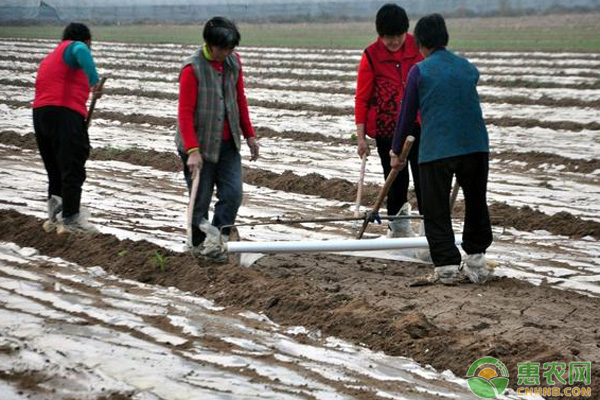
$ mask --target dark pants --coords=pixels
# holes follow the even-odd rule
[[[459,265],[461,261],[461,255],[455,243],[451,220],[451,213],[449,201],[453,175],[455,175],[463,192],[465,204],[465,214],[462,243],[463,250],[468,254],[484,253],[491,244],[493,239],[486,198],[489,155],[488,153],[474,153],[466,155],[448,158],[420,164],[423,212],[425,224],[425,232],[428,242],[433,263],[437,267],[448,265]]]
[[[89,139],[83,115],[64,107],[50,106],[33,109],[34,128],[37,144],[49,179],[48,194],[49,199],[53,194],[62,197],[63,205],[63,218],[68,218],[79,213],[82,187],[86,177],[85,164],[89,156],[90,148]]]
[[[242,185],[241,156],[232,139],[221,144],[219,160],[215,163],[204,161],[200,176],[200,180],[194,206],[192,225],[192,242],[195,247],[204,241],[205,235],[198,228],[202,218],[208,219],[208,214],[215,184],[217,189],[217,201],[215,207],[212,224],[218,228],[227,225],[234,224],[242,199]],[[187,154],[180,153],[184,168],[184,175],[189,191],[192,186],[191,174],[186,164],[188,158]],[[222,233],[229,234],[230,229],[225,228]]]
[[[407,165],[404,169],[400,171],[390,188],[388,192],[387,201],[387,209],[388,215],[396,215],[402,206],[407,200],[409,181],[409,163],[413,178],[419,212],[422,214],[420,178],[418,159],[419,135],[415,134],[416,139],[410,152]],[[378,152],[384,172],[384,178],[387,178],[391,171],[389,154],[392,144],[393,137],[376,137],[376,144]]]

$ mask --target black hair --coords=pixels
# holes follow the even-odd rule
[[[409,20],[405,10],[401,7],[393,3],[389,3],[382,6],[378,11],[376,15],[376,29],[379,36],[389,35],[392,36],[404,34],[408,31],[409,25]]]
[[[238,45],[241,39],[241,36],[234,22],[224,17],[213,17],[204,25],[203,35],[204,41],[209,45],[224,48],[232,48]]]
[[[91,33],[88,27],[85,24],[73,22],[66,26],[63,32],[62,40],[82,41],[82,42],[86,41],[91,40]]]
[[[430,49],[440,48],[448,45],[449,40],[449,36],[445,21],[441,15],[436,13],[421,18],[415,26],[414,35],[416,43],[419,47],[424,47]]]

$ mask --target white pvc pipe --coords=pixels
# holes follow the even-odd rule
[[[413,238],[389,238],[358,240],[338,240],[316,241],[281,241],[259,242],[240,242],[232,241],[225,244],[226,251],[230,253],[275,253],[298,252],[335,252],[404,249],[428,248],[428,244],[425,237],[415,237]]]

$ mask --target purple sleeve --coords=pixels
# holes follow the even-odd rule
[[[401,105],[398,121],[395,128],[392,149],[395,154],[400,154],[402,146],[406,137],[410,134],[416,120],[419,107],[419,97],[418,88],[420,77],[420,71],[417,64],[410,70]]]

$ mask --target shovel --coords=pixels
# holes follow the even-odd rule
[[[366,214],[363,224],[357,235],[357,239],[361,239],[369,223],[378,218],[378,212],[388,192],[390,187],[400,171],[400,169],[396,168],[391,170],[384,184],[379,193],[376,201],[371,211]],[[415,140],[414,136],[408,136],[405,141],[400,155],[398,159],[406,161],[409,153]]]
[[[99,96],[93,95],[92,98],[88,112],[88,115],[85,124],[86,124],[86,128],[89,128],[98,97]],[[107,79],[107,77],[102,77],[99,83],[99,90],[102,91],[105,83]]]

